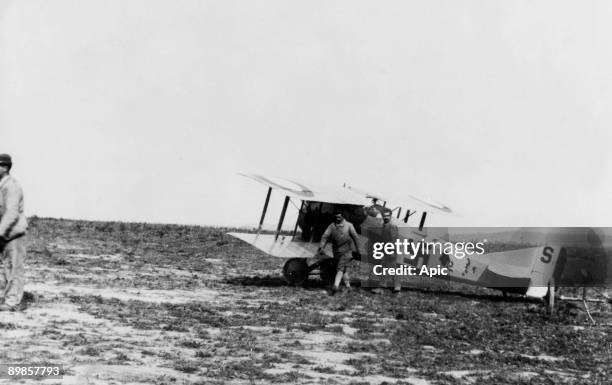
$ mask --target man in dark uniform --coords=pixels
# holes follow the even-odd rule
[[[330,293],[332,295],[338,291],[340,283],[343,277],[346,287],[350,287],[349,275],[346,271],[353,257],[353,251],[355,250],[359,256],[359,251],[357,237],[357,233],[353,225],[345,219],[341,212],[335,212],[334,217],[334,221],[326,229],[322,236],[319,248],[319,253],[322,253],[327,243],[331,242],[332,246],[333,256],[337,263],[337,271],[334,283]]]

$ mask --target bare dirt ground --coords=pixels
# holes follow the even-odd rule
[[[329,297],[314,276],[308,287],[287,287],[280,276],[281,261],[266,256],[247,245],[226,235],[224,229],[182,226],[93,222],[32,218],[29,236],[26,307],[22,312],[0,313],[1,363],[63,363],[67,373],[62,380],[24,380],[20,383],[103,384],[476,384],[608,384],[612,374],[612,340],[609,323],[612,319],[609,306],[595,307],[598,326],[589,325],[585,313],[563,303],[556,314],[547,318],[543,305],[516,297],[504,299],[497,292],[470,287],[440,292],[429,290],[405,290],[399,298],[358,288]]]

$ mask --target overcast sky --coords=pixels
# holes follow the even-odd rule
[[[435,216],[438,224],[477,226],[612,226],[612,2],[608,1],[256,1],[160,1],[156,0],[20,1],[0,3],[0,151],[14,155],[13,173],[25,189],[27,214],[56,217],[220,225],[244,225],[257,223],[266,189],[235,174],[246,171],[335,185],[350,184],[400,197],[404,192],[434,199],[454,208],[456,216]]]

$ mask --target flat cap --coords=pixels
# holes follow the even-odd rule
[[[0,154],[0,164],[5,164],[12,165],[12,160],[10,155],[6,154]]]

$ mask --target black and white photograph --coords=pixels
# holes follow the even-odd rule
[[[264,385],[268,384],[393,385],[612,384],[612,2],[605,0],[462,0],[308,1],[286,0],[3,0],[0,9],[0,383],[78,385]]]

